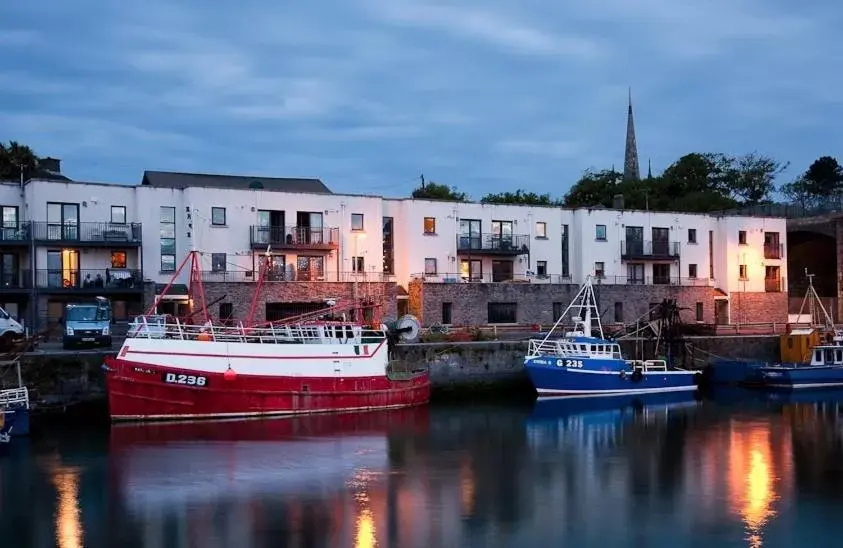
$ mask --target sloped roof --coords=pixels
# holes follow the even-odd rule
[[[141,185],[155,187],[182,189],[192,187],[202,187],[240,189],[250,189],[285,192],[297,192],[327,194],[334,194],[320,179],[288,178],[282,178],[186,173],[151,171],[145,171],[143,177]]]

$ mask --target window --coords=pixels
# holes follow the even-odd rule
[[[517,303],[511,302],[502,303],[498,302],[492,302],[487,304],[487,315],[488,313],[487,323],[492,324],[516,323],[517,319]]]
[[[212,253],[211,258],[212,267],[212,271],[217,272],[222,272],[226,271],[227,258],[225,253]]]
[[[425,258],[425,275],[437,275],[437,258]]]
[[[436,219],[433,217],[424,217],[424,234],[436,234]]]
[[[746,280],[748,279],[747,274],[747,265],[743,264],[742,264],[740,265],[739,266],[739,279],[742,280]]]
[[[627,266],[627,284],[645,284],[645,267],[644,263],[629,263]]]
[[[482,281],[483,276],[482,269],[482,261],[478,259],[462,259],[460,263],[460,274],[462,279],[466,281]]]
[[[614,302],[614,321],[617,323],[624,323],[623,302]]]
[[[352,259],[352,272],[361,273],[365,272],[364,261],[364,256],[353,256]]]
[[[176,265],[176,257],[175,259],[176,247],[175,233],[176,227],[176,208],[168,206],[160,206],[160,270],[163,272],[170,272],[175,271]]]
[[[740,230],[738,234],[738,243],[741,245],[746,245],[747,243],[747,232],[744,230]]]
[[[536,222],[536,228],[535,232],[536,234],[536,238],[543,239],[547,239],[547,226],[546,222]]]
[[[79,204],[75,203],[61,203],[47,202],[47,220],[48,228],[47,239],[52,240],[79,240]]]
[[[702,322],[703,320],[703,303],[701,302],[696,302],[695,309],[695,318],[697,322]]]
[[[604,262],[595,262],[594,265],[594,276],[598,278],[603,278],[605,274]]]
[[[305,256],[299,255],[296,259],[296,279],[300,281],[324,281],[324,267],[325,257],[321,256]]]
[[[111,251],[111,268],[122,269],[127,268],[127,253],[124,251]]]
[[[111,223],[116,224],[126,224],[126,206],[111,206]]]
[[[696,244],[697,242],[697,233],[696,229],[688,229],[688,243],[691,244]]]
[[[536,273],[537,277],[542,278],[547,278],[548,274],[547,273],[547,261],[537,261],[536,266]]]
[[[2,211],[2,218],[0,218],[0,222],[2,222],[2,228],[17,229],[19,220],[18,213],[18,206],[0,206],[0,211]]]
[[[452,323],[452,302],[442,302],[442,319],[441,323],[447,325]]]
[[[223,207],[211,207],[211,224],[214,226],[226,226],[226,209]]]
[[[671,283],[670,272],[671,264],[653,264],[652,268],[653,270],[653,284],[667,285]]]
[[[461,219],[460,220],[459,232],[458,249],[463,250],[477,250],[482,249],[482,244],[481,221],[474,219]]]
[[[219,320],[229,320],[233,318],[233,303],[220,303],[219,308]]]
[[[355,213],[351,215],[351,231],[364,231],[364,214]]]
[[[596,227],[596,231],[595,236],[596,240],[601,241],[606,241],[607,238],[606,225],[600,225],[599,223]]]
[[[688,267],[688,277],[693,279],[697,278],[697,264],[689,264]]]
[[[553,316],[553,322],[557,321],[562,315],[564,311],[562,302],[552,302]]]
[[[394,274],[394,238],[393,231],[394,221],[392,217],[383,217],[383,273],[390,275]]]
[[[562,225],[562,243],[561,247],[562,255],[562,270],[561,274],[563,278],[568,278],[570,275],[569,267],[568,232],[568,225]]]

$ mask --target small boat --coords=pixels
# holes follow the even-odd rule
[[[836,387],[843,387],[843,333],[839,332],[834,335],[831,343],[816,346],[812,349],[811,360],[807,363],[778,364],[767,366],[758,367],[755,372],[756,378],[761,387],[776,389],[826,389]]]
[[[544,339],[530,339],[524,367],[540,397],[582,395],[636,394],[697,390],[701,372],[668,367],[666,360],[624,360],[619,343],[605,338],[590,276]],[[572,317],[575,328],[557,339],[550,339],[571,309],[578,309],[581,315]]]
[[[21,355],[19,352],[13,359],[0,361],[0,371],[5,367],[15,367],[17,372],[17,380],[18,386],[14,388],[0,389],[0,421],[6,425],[6,433],[18,437],[29,435],[30,427],[30,401],[27,387],[23,384],[20,367],[20,359]],[[0,425],[0,431],[4,431],[1,423]]]
[[[263,280],[272,267],[270,254],[260,271],[247,321],[236,325],[209,317],[202,284],[199,252],[191,251],[171,279],[168,289],[190,259],[190,302],[199,303],[200,322],[159,315],[156,305],[135,320],[117,356],[105,358],[106,383],[110,415],[113,421],[210,419],[359,411],[399,408],[426,404],[430,396],[429,371],[392,359],[394,343],[416,337],[420,326],[413,316],[403,316],[392,329],[379,322],[376,298],[335,303],[316,313],[282,321],[257,324],[252,322]],[[365,322],[368,311],[374,317]]]

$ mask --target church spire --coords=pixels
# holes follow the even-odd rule
[[[651,161],[648,157],[648,172],[647,179],[652,179],[652,172],[651,165]]]
[[[637,146],[634,126],[632,102],[631,97],[631,86],[629,92],[627,131],[626,137],[624,171],[623,178],[625,181],[632,180],[640,180],[640,172],[639,167]]]

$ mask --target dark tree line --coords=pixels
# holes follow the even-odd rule
[[[789,165],[758,153],[735,156],[719,153],[691,153],[683,156],[657,176],[649,176],[641,180],[625,181],[621,173],[613,169],[597,171],[587,170],[562,198],[520,190],[485,195],[479,200],[483,203],[491,203],[577,207],[613,207],[617,195],[623,196],[624,207],[630,209],[647,209],[657,211],[710,212],[776,202],[777,195],[787,201],[806,207],[818,206],[830,200],[843,201],[843,168],[834,157],[821,156],[793,181],[779,185],[778,178]],[[468,201],[468,196],[455,188],[430,182],[425,189],[419,188],[413,192],[413,197],[460,201]]]

